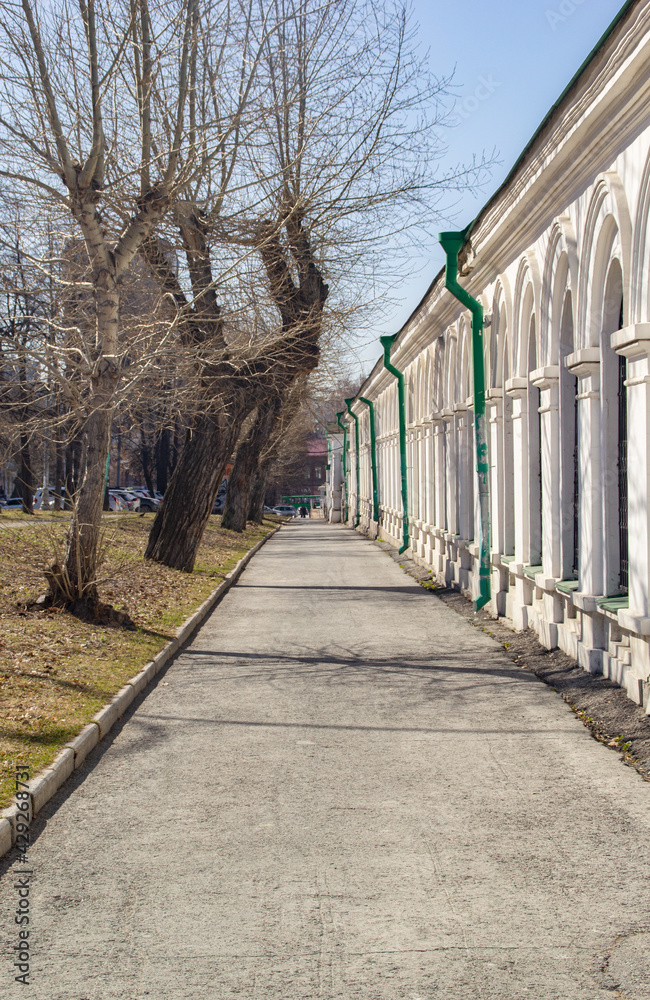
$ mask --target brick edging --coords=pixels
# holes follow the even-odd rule
[[[163,667],[188,640],[223,596],[235,583],[250,560],[263,545],[281,529],[280,523],[245,554],[219,585],[190,617],[180,626],[175,637],[148,663],[118,691],[108,704],[104,706],[82,730],[77,737],[65,745],[51,764],[28,782],[29,800],[29,823],[36,816],[77,768],[81,766],[90,752],[108,733],[125,712],[132,702],[153,680]],[[0,813],[0,858],[8,853],[16,842],[16,823],[18,816],[25,818],[25,811],[19,811],[15,802]]]

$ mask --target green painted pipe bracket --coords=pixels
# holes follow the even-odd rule
[[[473,604],[476,612],[489,602],[491,597],[490,566],[490,521],[488,448],[485,412],[485,381],[483,331],[484,316],[481,304],[468,293],[458,282],[458,255],[467,238],[467,231],[439,233],[439,240],[446,255],[445,286],[472,314],[472,356],[475,436],[480,518],[479,551],[479,593]]]
[[[340,411],[336,413],[337,418],[337,422],[343,433],[342,467],[343,475],[343,480],[345,491],[345,504],[343,521],[347,524],[348,514],[348,507],[347,498],[348,494],[347,483],[347,463],[346,459],[347,439],[347,428],[342,422],[342,418],[345,411]]]
[[[403,544],[398,551],[400,555],[408,549],[410,542],[408,504],[407,462],[406,453],[406,427],[404,375],[390,362],[391,347],[397,336],[397,335],[379,337],[383,348],[383,362],[384,368],[396,377],[398,390],[398,409],[401,483]]]
[[[378,487],[377,464],[376,437],[375,414],[373,402],[365,397],[359,397],[359,401],[367,405],[369,412],[370,444],[371,468],[373,492],[373,519],[377,524],[379,521],[379,498]]]
[[[356,397],[345,399],[347,410],[349,414],[355,422],[355,462],[356,484],[356,499],[355,528],[359,526],[360,520],[360,480],[359,475],[360,471],[359,450],[359,419],[357,415],[353,413],[351,406]]]

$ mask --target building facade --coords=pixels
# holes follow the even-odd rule
[[[488,442],[490,607],[520,629],[534,627],[546,648],[560,647],[591,672],[601,672],[623,686],[634,701],[647,705],[650,682],[650,366],[650,1],[627,2],[611,27],[542,124],[503,185],[472,224],[460,256],[460,282],[484,309],[483,349]],[[470,314],[446,289],[442,272],[390,346],[390,371],[380,359],[341,421],[346,429],[345,477],[341,507],[349,525],[402,546],[441,581],[475,597],[478,587],[478,507]],[[403,423],[396,372],[403,374]]]

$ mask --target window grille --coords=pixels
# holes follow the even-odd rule
[[[618,481],[619,503],[619,559],[620,563],[619,578],[619,589],[625,593],[628,589],[628,495],[627,472],[627,395],[625,383],[627,375],[627,361],[625,357],[619,356],[618,401]]]
[[[573,479],[573,564],[572,569],[574,577],[577,579],[579,575],[579,511],[580,507],[579,486],[579,439],[578,406],[575,392],[573,406],[574,416]],[[577,379],[576,381],[576,392],[577,390]]]

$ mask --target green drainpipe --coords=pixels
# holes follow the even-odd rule
[[[399,435],[400,455],[401,488],[403,515],[403,543],[398,551],[400,555],[408,549],[410,540],[409,529],[406,442],[405,398],[404,381],[404,376],[390,361],[391,346],[396,338],[397,335],[379,337],[384,351],[383,358],[383,367],[397,378],[398,394]]]
[[[355,528],[359,526],[360,520],[360,485],[359,474],[360,470],[359,451],[359,424],[357,415],[352,412],[351,405],[355,401],[355,397],[345,399],[347,410],[349,414],[355,422],[355,437],[356,493],[356,505]]]
[[[343,431],[342,469],[343,471],[343,481],[345,488],[345,503],[343,521],[347,523],[348,516],[347,493],[347,465],[346,460],[347,438],[347,427],[343,424],[341,419],[345,411],[339,411],[337,414],[337,422],[339,426]]]
[[[371,454],[371,466],[373,493],[373,520],[378,523],[379,519],[379,508],[378,489],[377,472],[376,439],[374,405],[372,401],[364,397],[359,397],[359,401],[367,405],[369,409],[369,417]]]
[[[474,611],[478,610],[488,603],[491,596],[490,573],[490,543],[489,474],[487,435],[485,412],[485,383],[483,337],[483,310],[481,304],[468,293],[458,282],[458,253],[466,241],[466,232],[447,232],[439,234],[439,240],[446,255],[445,287],[472,312],[472,345],[474,414],[480,518],[479,557],[479,594],[474,603]]]

